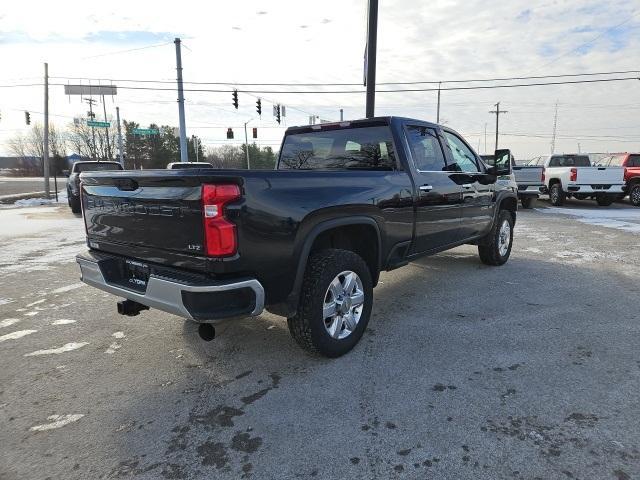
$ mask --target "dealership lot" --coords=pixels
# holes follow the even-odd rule
[[[334,361],[307,355],[294,344],[282,318],[267,314],[222,325],[214,342],[203,343],[193,324],[154,310],[130,319],[116,314],[115,298],[80,283],[74,253],[84,248],[83,222],[64,206],[0,210],[0,418],[0,479],[76,478],[446,478],[457,479],[534,478],[635,478],[640,475],[640,368],[638,294],[640,250],[640,210],[622,202],[605,209],[592,202],[568,201],[563,209],[553,209],[543,200],[535,210],[519,210],[512,257],[504,267],[492,268],[479,263],[475,247],[464,246],[381,275],[371,321],[362,342],[349,354]]]

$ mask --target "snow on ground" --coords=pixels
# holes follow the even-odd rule
[[[559,214],[573,216],[579,221],[586,224],[620,230],[632,233],[640,233],[640,208],[613,209],[604,207],[596,208],[566,208],[555,207],[551,208],[538,208],[537,211],[547,214]]]
[[[64,206],[47,206],[5,209],[0,209],[0,277],[5,276],[10,273],[43,270],[48,270],[51,264],[71,262],[82,248],[85,241],[85,232],[82,219],[71,214],[65,203]]]

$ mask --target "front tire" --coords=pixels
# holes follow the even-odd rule
[[[610,206],[613,202],[615,198],[613,196],[607,195],[600,195],[596,197],[597,204],[600,206]]]
[[[531,208],[533,203],[534,199],[533,197],[522,197],[521,200],[521,204],[524,209],[528,209]]]
[[[69,205],[71,209],[72,213],[76,214],[81,213],[81,207],[80,198],[72,195],[68,197],[68,199]]]
[[[629,193],[630,202],[635,206],[640,208],[640,183],[634,185],[633,186],[630,190]]]
[[[348,352],[358,343],[369,321],[373,300],[373,289],[370,271],[363,259],[358,255],[350,251],[338,249],[326,249],[312,255],[307,264],[297,311],[295,315],[287,320],[290,333],[295,340],[303,349],[332,358],[336,358]]]
[[[563,191],[560,183],[555,183],[550,187],[549,194],[550,201],[553,206],[563,206],[566,196],[565,192]]]
[[[498,266],[503,265],[509,258],[512,246],[513,236],[513,229],[514,223],[512,214],[506,210],[501,210],[496,221],[485,238],[485,242],[478,246],[478,250],[480,259],[485,265]]]

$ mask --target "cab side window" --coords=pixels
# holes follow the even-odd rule
[[[449,132],[445,131],[444,134],[447,141],[446,147],[450,149],[452,156],[453,162],[454,163],[448,166],[448,170],[452,171],[469,172],[478,172],[480,171],[476,161],[475,155],[459,137]]]
[[[413,159],[417,170],[424,171],[443,171],[445,168],[444,154],[436,133],[434,130],[426,127],[408,125],[406,129],[407,138]]]

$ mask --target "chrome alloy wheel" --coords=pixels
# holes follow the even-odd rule
[[[635,205],[640,205],[640,187],[634,187],[631,192],[631,200],[634,206]]]
[[[501,256],[504,257],[507,253],[510,245],[511,239],[511,227],[508,220],[504,220],[500,228],[498,236],[498,249]]]
[[[340,340],[349,336],[356,328],[360,319],[364,306],[364,293],[362,281],[356,273],[351,271],[343,271],[336,276],[330,284],[325,294],[323,309],[323,317],[325,329],[332,338]]]

